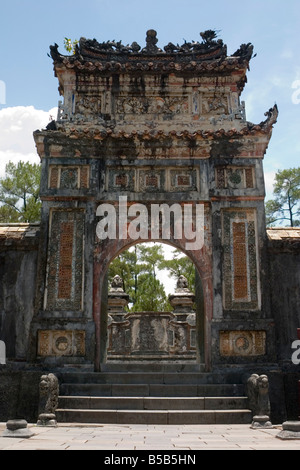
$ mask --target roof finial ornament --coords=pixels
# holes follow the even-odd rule
[[[157,37],[157,33],[155,30],[151,29],[147,31],[146,42],[146,46],[143,50],[143,52],[152,53],[154,53],[161,52],[161,48],[160,50],[156,45],[158,41]]]

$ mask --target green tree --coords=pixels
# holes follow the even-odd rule
[[[135,302],[134,301],[136,294],[137,277],[139,268],[137,261],[137,252],[135,248],[123,251],[120,255],[116,257],[110,265],[108,273],[108,280],[110,284],[115,276],[116,275],[122,276],[123,284],[123,288],[125,292],[129,294],[131,301]]]
[[[131,311],[169,311],[171,308],[168,301],[163,284],[150,273],[141,273],[138,279],[138,287],[136,299],[134,304]]]
[[[122,277],[124,284],[124,290],[129,294],[131,301],[130,311],[168,311],[172,310],[167,297],[164,286],[158,278],[158,273],[163,270],[167,271],[169,277],[177,280],[181,274],[187,278],[190,289],[194,291],[195,281],[195,267],[191,260],[179,250],[174,250],[172,260],[165,260],[162,245],[158,243],[152,245],[146,244],[139,244],[123,252],[111,263],[109,271],[109,282],[117,273]]]
[[[300,226],[300,167],[298,168],[285,169],[276,173],[273,193],[275,198],[266,202],[266,215],[267,225],[271,226],[278,221],[286,221],[290,227]]]
[[[124,290],[129,294],[131,301],[130,311],[165,311],[171,309],[162,283],[157,279],[157,275],[164,258],[163,250],[160,244],[149,245],[145,244],[139,244],[122,253],[111,263],[108,277],[110,282],[117,273],[122,277],[124,284]]]
[[[40,180],[40,176],[41,172],[40,165],[21,161],[16,165],[10,161],[6,166],[6,172],[5,177],[0,178],[0,203],[2,204],[0,208],[0,222],[5,223],[36,222],[40,221],[40,216],[41,202],[39,198]]]

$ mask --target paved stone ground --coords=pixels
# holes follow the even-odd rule
[[[220,450],[300,450],[300,440],[281,440],[275,437],[281,431],[281,426],[275,426],[271,429],[259,430],[253,430],[247,425],[170,425],[166,426],[160,425],[89,425],[61,424],[56,428],[38,427],[29,423],[28,427],[36,434],[29,439],[9,438],[1,437],[5,428],[5,423],[0,423],[0,450],[88,450],[123,451],[127,450],[164,451],[177,451]]]

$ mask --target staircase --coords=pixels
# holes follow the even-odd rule
[[[233,378],[231,383],[230,376],[225,383],[224,375],[200,372],[199,366],[191,364],[168,364],[164,365],[138,364],[113,364],[104,366],[106,370],[98,373],[92,372],[65,372],[60,375],[60,388],[59,407],[56,413],[58,422],[70,423],[131,424],[250,424],[252,415],[248,408],[248,399],[244,395],[244,386]]]

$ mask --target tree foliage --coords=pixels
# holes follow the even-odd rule
[[[73,42],[70,38],[65,37],[64,40],[64,48],[65,48],[67,52],[74,55],[76,50],[76,45],[78,44],[78,40],[74,40]]]
[[[192,289],[195,284],[195,267],[192,261],[188,257],[183,255],[181,251],[176,249],[173,253],[174,254],[173,259],[169,260],[165,260],[161,263],[160,267],[169,271],[171,277],[177,280],[181,274],[182,275],[185,276],[188,282],[188,284]]]
[[[0,178],[0,203],[2,204],[0,208],[0,223],[38,222],[40,218],[41,203],[39,198],[40,180],[40,173],[41,175],[40,165],[19,161],[16,166],[13,162],[9,162],[6,166],[6,172],[5,177]]]
[[[266,202],[266,211],[267,225],[272,226],[276,222],[286,222],[287,225],[293,227],[300,226],[300,168],[285,169],[276,173],[273,193],[275,198]]]

